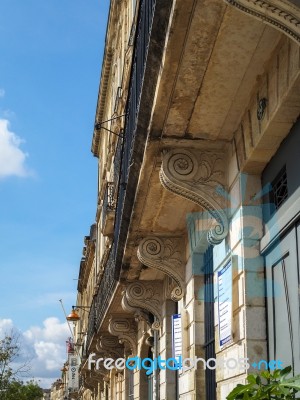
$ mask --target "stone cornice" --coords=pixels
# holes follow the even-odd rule
[[[283,0],[223,0],[227,3],[243,12],[248,14],[272,26],[285,34],[298,43],[300,43],[300,8],[292,4],[291,2]]]
[[[215,245],[220,243],[228,234],[228,219],[225,211],[227,208],[225,176],[225,159],[224,152],[210,151],[198,151],[183,149],[173,149],[163,153],[163,158],[160,173],[160,181],[164,188],[199,205],[211,215],[215,222],[207,234],[207,238],[210,244]]]
[[[184,262],[183,258],[184,252],[183,242],[182,238],[171,238],[149,237],[144,239],[143,239],[139,245],[137,255],[139,260],[145,265],[158,270],[164,273],[175,281],[176,285],[171,293],[171,299],[174,301],[179,301],[183,296],[185,291],[184,266]]]

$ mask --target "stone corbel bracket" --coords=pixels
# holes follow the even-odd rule
[[[227,3],[241,11],[274,27],[274,28],[279,30],[294,40],[299,44],[300,42],[300,8],[288,1],[284,0],[223,0]]]
[[[98,384],[100,381],[100,377],[98,373],[98,377],[94,372],[95,371],[87,371],[84,376],[84,382],[83,386],[93,392],[97,389]]]
[[[215,222],[207,234],[208,242],[213,245],[221,243],[228,233],[228,220],[226,212],[227,206],[227,196],[225,180],[225,160],[224,153],[209,151],[202,152],[183,149],[174,149],[167,152],[164,152],[160,172],[160,179],[162,186],[166,189],[199,205],[211,215]]]
[[[133,355],[137,355],[137,338],[136,336],[137,328],[134,320],[130,318],[114,317],[112,316],[109,321],[108,329],[111,334],[118,337],[120,343],[124,343],[128,344]]]
[[[151,325],[149,315],[148,313],[144,311],[144,309],[134,306],[133,306],[129,304],[126,295],[125,297],[125,293],[123,290],[123,296],[121,304],[124,311],[128,312],[134,315],[135,322],[144,321],[150,326]]]
[[[171,293],[171,299],[177,302],[184,296],[185,290],[185,279],[184,256],[184,251],[182,238],[169,238],[149,237],[142,240],[139,245],[137,253],[138,259],[145,265],[151,268],[157,269],[173,279],[176,285],[175,286]]]
[[[124,350],[123,346],[121,346],[117,337],[109,334],[102,334],[96,344],[96,348],[99,353],[103,353],[109,355],[109,357],[116,358],[120,358],[124,357]]]
[[[128,285],[124,292],[124,296],[122,301],[122,305],[128,305],[134,309],[142,309],[146,310],[151,313],[156,317],[156,321],[151,325],[152,329],[157,330],[161,329],[162,323],[162,319],[160,310],[162,302],[163,285],[161,281],[137,281],[139,282],[134,282]]]

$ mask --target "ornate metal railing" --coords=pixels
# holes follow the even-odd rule
[[[96,304],[94,300],[94,298],[91,305],[91,308],[89,314],[87,332],[87,336],[86,349],[85,349],[87,353],[89,352],[89,348],[93,337],[96,332]]]
[[[94,299],[95,303],[96,311],[95,321],[96,327],[100,327],[104,314],[107,309],[108,305],[112,292],[115,287],[116,283],[114,276],[114,246],[112,246],[105,268],[97,293]]]
[[[114,182],[107,182],[106,187],[106,189],[103,202],[102,215],[102,227],[105,223],[106,217],[107,217],[107,213],[111,211],[114,211],[115,209],[114,193],[115,187]]]
[[[156,0],[142,0],[140,4],[139,16],[139,20],[137,28],[136,39],[133,61],[131,75],[130,86],[126,110],[126,120],[124,132],[124,136],[121,160],[121,165],[118,198],[116,210],[116,214],[114,234],[114,240],[116,244],[115,248],[117,251],[117,246],[120,233],[120,227],[126,190],[126,186],[128,179],[132,153],[132,149],[136,132],[137,118],[140,102],[147,56],[150,39],[151,30],[155,7]]]
[[[114,228],[113,243],[98,290],[93,300],[90,312],[87,337],[87,349],[90,345],[93,337],[100,327],[110,301],[112,294],[117,282],[116,253],[120,245],[119,240],[126,190],[131,162],[132,156],[132,151],[136,133],[137,121],[147,56],[154,13],[156,0],[140,0],[139,14],[137,27],[133,60],[130,81],[128,98],[126,108],[126,118],[122,141],[119,140],[116,150],[114,163],[115,171],[114,182],[118,182],[116,209]]]
[[[114,160],[114,162],[113,181],[116,189],[118,186],[119,180],[121,167],[121,163],[122,149],[123,141],[122,137],[119,137],[115,151]]]
[[[88,324],[87,337],[87,349],[90,345],[94,335],[97,331],[101,324],[104,315],[106,311],[113,291],[116,285],[116,281],[114,275],[115,264],[114,261],[114,244],[111,248],[105,268],[96,294],[94,297],[90,311]]]

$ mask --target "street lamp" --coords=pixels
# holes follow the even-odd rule
[[[72,306],[72,309],[70,314],[66,317],[67,321],[72,322],[76,322],[80,320],[80,316],[78,314],[76,310],[79,309],[83,309],[83,310],[92,308],[88,306],[83,306],[75,305],[77,306]]]

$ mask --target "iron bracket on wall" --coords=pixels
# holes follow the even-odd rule
[[[110,118],[110,119],[100,122],[99,122],[94,125],[94,129],[96,130],[100,130],[103,129],[119,137],[124,137],[118,133],[115,132],[103,126],[103,124],[104,124],[111,121],[115,120],[119,118],[121,118],[127,115],[126,113],[124,114]]]

